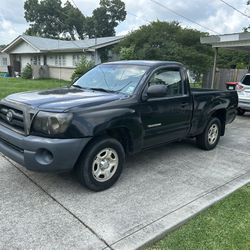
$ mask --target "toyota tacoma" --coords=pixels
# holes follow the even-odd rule
[[[0,102],[0,152],[30,170],[35,171],[69,171],[75,169],[81,183],[86,187],[95,191],[107,189],[117,181],[122,171],[126,155],[135,153],[152,147],[186,138],[195,138],[199,147],[205,150],[212,150],[224,134],[226,125],[234,120],[237,112],[238,98],[236,91],[225,91],[201,89],[190,89],[187,70],[181,63],[166,61],[119,61],[97,65],[78,79],[70,86],[56,89],[26,92],[9,95]]]

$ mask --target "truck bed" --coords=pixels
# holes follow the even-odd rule
[[[220,90],[215,89],[211,89],[191,88],[191,93],[193,97],[193,117],[191,122],[192,126],[190,132],[191,135],[195,135],[203,130],[204,121],[206,121],[208,116],[214,112],[216,112],[216,109],[225,109],[225,124],[230,123],[235,119],[238,102],[238,96],[236,91]]]

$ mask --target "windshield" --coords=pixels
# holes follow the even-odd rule
[[[121,92],[122,93],[131,95],[134,91],[142,77],[148,69],[148,66],[137,65],[115,64],[101,64],[92,69],[85,74],[74,83],[73,86],[77,86],[83,88],[92,89]]]

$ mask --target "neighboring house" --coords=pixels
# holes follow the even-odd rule
[[[111,50],[112,46],[120,42],[123,38],[122,36],[112,37],[107,37],[70,41],[61,40],[37,37],[33,36],[23,35],[19,36],[1,51],[10,55],[10,65],[12,66],[13,72],[21,72],[28,63],[32,65],[35,70],[47,71],[46,76],[51,78],[55,78],[69,80],[77,64],[81,60],[81,55],[85,54],[89,60],[93,60],[97,64],[101,62],[100,55],[100,50],[104,48],[108,48],[109,61],[117,59],[117,56],[113,54]]]
[[[9,55],[7,53],[3,53],[2,50],[5,48],[0,46],[0,73],[3,72],[8,72],[8,68],[7,67],[10,63]]]

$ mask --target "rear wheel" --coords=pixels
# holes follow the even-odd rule
[[[221,132],[221,123],[219,119],[217,118],[212,118],[208,123],[203,133],[196,138],[198,146],[203,149],[206,150],[210,150],[214,148],[215,148],[219,141]]]
[[[112,186],[118,179],[122,171],[125,157],[124,149],[120,142],[115,139],[107,137],[94,140],[82,154],[78,162],[77,169],[77,174],[80,181],[84,186],[94,191],[99,191],[104,190]]]
[[[237,115],[241,116],[244,115],[245,112],[246,111],[240,108],[238,108],[237,111]]]

